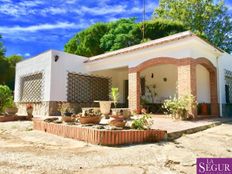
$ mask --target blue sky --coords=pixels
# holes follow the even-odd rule
[[[0,0],[0,34],[2,35],[4,44],[7,49],[6,55],[18,54],[26,57],[31,57],[49,49],[63,50],[64,45],[74,34],[90,25],[100,21],[103,22],[113,21],[125,17],[137,17],[140,21],[142,17],[142,0],[84,0],[86,1],[80,0]],[[146,0],[146,18],[149,19],[154,9],[158,4],[158,0]],[[229,8],[229,12],[232,13],[232,0],[225,0],[226,4]]]

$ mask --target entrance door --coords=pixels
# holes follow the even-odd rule
[[[129,96],[128,89],[129,91],[128,84],[128,80],[124,80],[124,97],[125,107],[128,107],[128,94]]]

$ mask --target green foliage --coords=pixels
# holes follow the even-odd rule
[[[14,88],[15,70],[16,63],[22,60],[22,57],[17,55],[13,55],[7,58],[5,56],[5,49],[0,39],[0,85],[5,85],[9,86],[12,90]],[[0,34],[0,38],[1,40],[1,36]]]
[[[174,118],[179,119],[186,119],[188,118],[188,114],[192,109],[196,107],[197,104],[194,96],[192,95],[183,95],[185,96],[176,97],[176,96],[172,98],[168,99],[164,101],[163,108],[167,110],[169,114],[171,114]]]
[[[139,27],[135,22],[135,18],[130,18],[128,19],[121,19],[115,22],[112,22],[108,24],[109,31],[101,38],[100,43],[101,41],[100,47],[107,51],[112,51],[127,47],[140,43],[141,39],[141,33]]]
[[[3,112],[6,107],[8,107],[12,106],[13,100],[12,92],[10,88],[8,86],[4,85],[0,85],[0,113]]]
[[[1,39],[2,39],[2,36],[0,34],[0,58],[3,58],[5,54],[5,46],[4,48],[3,43]]]
[[[119,89],[117,88],[113,88],[115,87],[111,88],[111,95],[110,95],[112,100],[113,100],[115,108],[116,108],[116,106],[120,96],[119,95]]]
[[[145,27],[145,39],[148,40],[152,40],[160,38],[171,35],[177,33],[187,30],[187,28],[180,22],[176,21],[172,21],[164,19],[158,19],[160,18],[148,21],[145,21],[144,25]],[[143,29],[142,28],[143,24],[141,23],[139,23],[139,28]]]
[[[144,114],[141,118],[137,119],[135,119],[132,123],[132,128],[137,129],[141,129],[139,130],[145,129],[149,129],[152,124],[152,121],[150,120],[151,118],[151,116],[147,114]]]
[[[231,15],[229,15],[228,11],[225,5],[223,0],[213,1],[215,0],[160,0],[159,7],[155,9],[154,14],[154,18],[160,18],[170,20],[176,20],[182,22],[188,29],[205,38],[206,38],[215,45],[224,50],[228,52],[232,52],[232,26]]]
[[[108,30],[107,24],[103,23],[97,23],[78,33],[66,43],[64,50],[66,52],[70,53],[84,56],[88,57],[104,53],[104,49],[100,47],[100,40]]]
[[[98,55],[110,51],[116,50],[152,40],[166,36],[186,30],[182,23],[174,21],[162,20],[159,19],[150,21],[145,21],[145,37],[146,38],[142,39],[142,33],[143,23],[135,23],[135,18],[131,18],[127,19],[121,19],[117,21],[106,23],[98,23],[78,33],[66,43],[64,50],[67,52],[88,57]]]

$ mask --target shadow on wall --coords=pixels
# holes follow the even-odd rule
[[[230,117],[232,117],[232,104],[223,104],[222,107],[222,112],[223,116]]]

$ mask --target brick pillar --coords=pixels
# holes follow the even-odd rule
[[[219,106],[218,102],[217,87],[217,76],[215,71],[211,72],[210,73],[210,87],[211,103],[211,115],[218,116],[219,116]]]
[[[129,96],[129,108],[132,110],[136,110],[138,112],[140,109],[140,73],[138,72],[132,72],[128,74],[129,92],[128,90]]]
[[[192,59],[182,59],[184,60],[180,60],[178,64],[178,84],[177,88],[178,96],[188,95],[191,94],[196,97],[197,97],[196,84],[196,65]],[[191,114],[195,117],[197,116],[197,110],[196,108],[192,110]]]

